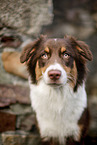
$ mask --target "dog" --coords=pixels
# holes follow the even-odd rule
[[[30,91],[31,103],[36,115],[38,126],[43,145],[80,145],[84,144],[84,139],[86,135],[89,123],[89,113],[87,105],[87,97],[85,89],[85,85],[87,70],[86,64],[88,59],[90,62],[92,59],[92,54],[87,44],[74,38],[70,36],[66,36],[63,38],[49,38],[45,35],[41,35],[40,37],[27,45],[22,52],[20,59],[21,63],[26,63],[27,68],[29,73]]]

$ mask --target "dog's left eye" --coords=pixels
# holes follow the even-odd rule
[[[63,57],[66,59],[67,59],[71,56],[67,53],[63,53]]]
[[[41,55],[41,58],[44,59],[48,59],[48,55],[49,54],[45,53]]]

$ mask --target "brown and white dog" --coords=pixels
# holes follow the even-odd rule
[[[83,144],[83,140],[86,133],[89,122],[87,104],[87,97],[85,89],[85,84],[86,74],[87,70],[86,65],[87,60],[92,60],[92,55],[88,47],[84,42],[76,40],[74,37],[67,36],[62,39],[61,38],[53,39],[48,38],[45,36],[41,36],[38,39],[28,44],[24,49],[21,55],[20,59],[22,63],[26,62],[26,63],[30,78],[30,94],[32,106],[35,112],[36,112],[36,116],[41,137],[44,139],[44,144],[53,145],[67,145]]]

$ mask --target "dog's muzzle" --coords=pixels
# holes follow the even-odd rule
[[[55,85],[53,86],[57,85],[56,86],[60,85],[58,86],[63,85],[67,82],[67,76],[66,72],[62,67],[61,65],[57,63],[58,64],[54,64],[48,67],[44,73],[43,76],[44,80],[47,85]]]

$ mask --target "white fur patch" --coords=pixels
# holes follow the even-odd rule
[[[57,137],[61,143],[64,142],[64,138],[70,136],[72,136],[77,140],[79,136],[80,130],[80,129],[77,123],[81,116],[83,112],[87,105],[87,100],[84,83],[81,87],[80,85],[76,93],[74,93],[72,87],[67,83],[63,86],[59,88],[54,88],[46,84],[45,83],[43,79],[42,78],[38,84],[39,85],[36,85],[30,84],[31,94],[30,94],[32,106],[36,113],[37,118],[40,130],[41,136],[42,137]]]
[[[66,72],[62,67],[61,65],[56,62],[55,63],[55,64],[49,66],[43,74],[43,78],[46,84],[49,84],[50,83],[50,79],[48,75],[48,72],[51,70],[59,70],[61,72],[61,76],[59,80],[58,80],[60,84],[65,84],[67,81],[67,76]]]

